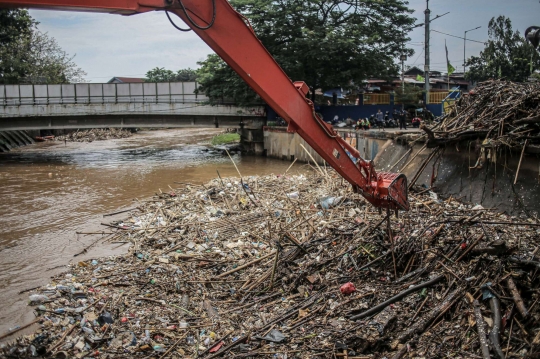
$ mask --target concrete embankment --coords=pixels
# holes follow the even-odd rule
[[[402,172],[411,180],[420,172],[415,184],[436,188],[439,193],[445,194],[487,207],[496,207],[501,211],[506,211],[513,214],[527,212],[533,214],[540,211],[540,164],[538,156],[533,154],[525,154],[520,166],[516,184],[513,185],[521,154],[509,151],[501,153],[495,161],[482,159],[483,153],[475,141],[461,143],[443,149],[426,164],[426,160],[431,156],[433,149],[423,149],[423,143],[413,146],[401,145],[394,139],[403,134],[397,131],[378,132],[373,130],[368,132],[340,131],[341,136],[358,149],[363,158],[374,161],[376,169],[380,171]],[[319,164],[323,163],[322,158],[299,136],[279,128],[272,128],[264,131],[264,147],[267,156],[286,160],[297,159],[303,162],[313,161],[300,145],[303,145]]]
[[[29,135],[26,131],[0,131],[0,152],[7,152],[14,148],[29,145],[35,143],[35,142]]]

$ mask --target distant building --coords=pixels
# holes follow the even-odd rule
[[[415,66],[413,66],[404,72],[404,76],[407,77],[412,77],[416,78],[417,75],[424,76],[424,71]]]
[[[144,83],[146,79],[142,78],[122,77],[113,77],[112,79],[107,82],[108,83]]]

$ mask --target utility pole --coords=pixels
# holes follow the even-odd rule
[[[467,32],[473,31],[478,29],[482,27],[480,26],[477,27],[473,29],[468,30],[464,32],[464,55],[463,70],[463,74],[465,77],[466,67],[466,36]]]
[[[429,43],[430,37],[430,17],[429,0],[426,0],[426,10],[424,11],[425,17],[425,64],[424,68],[425,90],[425,105],[429,104],[429,83],[430,61],[430,47]]]
[[[402,92],[402,96],[404,92],[404,61],[408,60],[407,59],[407,57],[404,53],[404,49],[405,37],[403,29],[402,30],[402,39],[403,37],[402,45],[402,49],[400,57],[401,63],[401,78]]]
[[[404,92],[404,67],[405,55],[402,55],[401,58],[401,79],[402,91],[402,95]],[[531,70],[532,68],[532,59],[531,61]]]

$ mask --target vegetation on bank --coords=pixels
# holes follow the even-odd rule
[[[233,143],[241,141],[240,140],[240,134],[236,133],[225,133],[214,136],[212,139],[211,142],[212,145],[221,145]]]

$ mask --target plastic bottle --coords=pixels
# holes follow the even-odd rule
[[[299,193],[297,192],[294,192],[287,194],[287,197],[291,199],[298,199],[299,197]]]
[[[95,331],[91,328],[87,327],[83,327],[82,329],[85,333],[89,334],[93,334],[94,332]]]
[[[33,294],[29,296],[29,300],[30,304],[34,303],[35,304],[40,304],[50,300],[49,299],[46,295],[38,294]]]
[[[159,352],[165,352],[166,350],[164,346],[162,345],[154,345],[153,347],[154,351]]]

